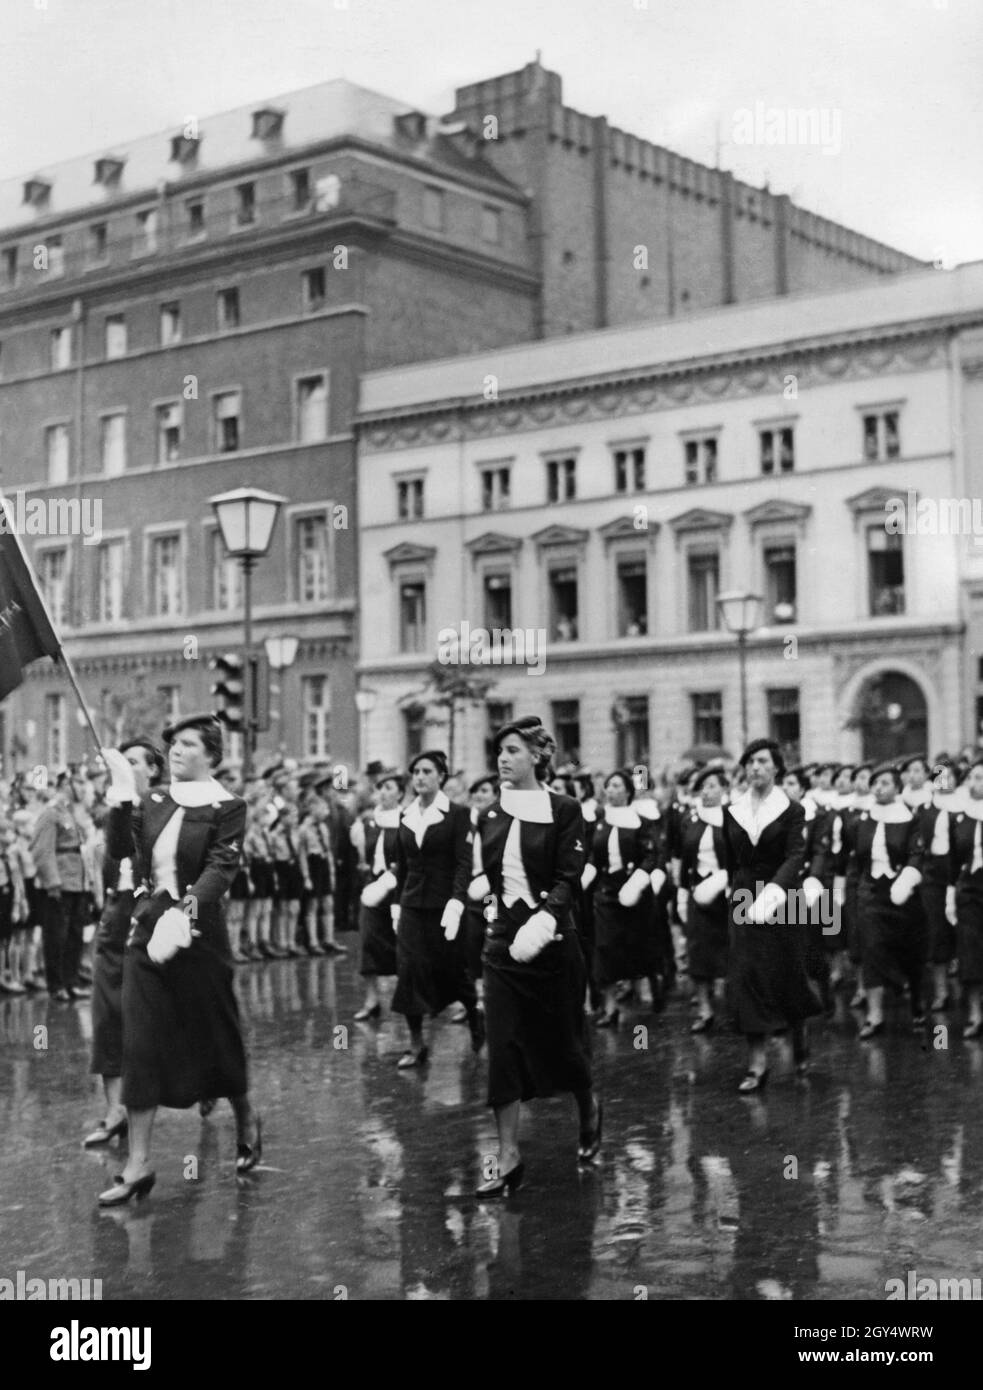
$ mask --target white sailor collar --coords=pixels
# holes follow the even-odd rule
[[[711,807],[706,807],[701,804],[693,808],[694,812],[694,818],[698,819],[708,825],[719,828],[723,826],[723,806]]]
[[[925,783],[923,787],[914,792],[910,787],[905,787],[901,793],[901,798],[911,809],[917,809],[932,804],[933,796],[933,789],[930,783]]]
[[[643,819],[653,821],[660,819],[661,813],[657,802],[649,797],[637,799],[632,803],[638,813]]]
[[[598,817],[598,804],[595,798],[589,798],[581,804],[581,810],[583,818],[586,823],[595,823]]]
[[[861,818],[869,818],[879,823],[890,824],[896,824],[909,822],[914,819],[911,810],[899,797],[887,804],[874,803],[863,811]]]
[[[180,807],[187,809],[204,807],[233,799],[232,793],[213,777],[200,781],[175,781],[170,783],[166,790],[167,794]]]
[[[554,819],[551,796],[547,789],[518,790],[506,784],[502,785],[500,799],[501,810],[515,820],[531,823],[546,824],[553,823]]]
[[[641,816],[635,807],[630,804],[625,806],[617,807],[606,804],[603,809],[603,819],[607,825],[621,829],[638,829],[641,825]]]
[[[804,797],[801,802],[805,813],[805,819],[807,823],[810,822],[816,818],[817,810],[816,803],[810,798]]]
[[[771,791],[760,803],[757,816],[753,812],[750,789],[728,805],[730,813],[750,838],[756,829],[759,837],[763,830],[783,813],[791,803],[787,795],[779,787],[774,786]]]
[[[415,798],[402,813],[402,819],[412,826],[416,826],[419,822],[424,821],[428,824],[434,823],[439,819],[446,815],[450,808],[450,802],[444,791],[438,790],[433,800],[427,808],[423,808],[419,797]]]
[[[382,829],[387,829],[394,828],[398,826],[401,813],[399,806],[387,810],[383,809],[376,809],[373,813],[373,818],[375,825]]]
[[[983,820],[983,799],[974,799],[967,793],[961,798],[957,807],[953,808],[954,813],[958,816],[963,814],[972,819],[979,821]]]

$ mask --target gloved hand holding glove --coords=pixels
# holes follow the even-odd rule
[[[460,924],[464,909],[464,904],[457,900],[451,899],[447,903],[444,909],[440,924],[444,931],[445,939],[450,942],[454,941],[458,934]]]
[[[636,869],[621,888],[618,894],[618,901],[621,906],[631,908],[637,905],[640,900],[645,889],[649,887],[649,876],[643,869]]]
[[[802,885],[802,890],[806,907],[810,910],[821,898],[824,890],[822,882],[816,876],[809,876],[804,881]]]
[[[397,886],[397,881],[395,876],[392,872],[387,870],[376,879],[367,884],[363,889],[360,898],[363,905],[372,908],[380,906],[389,895]]]
[[[478,902],[483,900],[491,894],[491,887],[490,882],[486,874],[480,874],[472,880],[468,888],[468,897],[471,901]]]
[[[666,882],[666,872],[662,869],[654,869],[650,875],[650,885],[654,896],[658,897],[662,890]]]
[[[135,803],[138,799],[133,769],[124,754],[114,748],[102,749],[102,757],[112,779],[106,793],[107,803],[111,806],[118,806],[126,802]]]
[[[718,869],[696,884],[693,890],[693,901],[703,908],[713,903],[727,887],[728,877],[726,870]]]
[[[909,901],[915,889],[922,881],[922,874],[911,865],[903,867],[891,884],[889,895],[892,903],[897,906],[903,906]]]
[[[764,887],[749,909],[747,919],[749,923],[759,925],[774,921],[775,917],[786,902],[786,893],[779,885],[769,882]]]
[[[198,931],[193,931],[189,917],[178,908],[172,907],[166,910],[157,921],[147,945],[148,956],[156,964],[161,965],[177,955],[178,951],[190,947],[193,935],[200,935]]]
[[[509,954],[519,963],[527,963],[536,957],[548,945],[554,940],[556,928],[556,920],[550,913],[541,910],[533,914],[518,931],[509,949]]]
[[[581,886],[583,891],[587,891],[590,887],[596,878],[598,873],[597,867],[593,864],[589,862],[585,867],[582,873],[581,880]]]

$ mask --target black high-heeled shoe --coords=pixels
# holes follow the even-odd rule
[[[403,1053],[397,1063],[397,1069],[410,1069],[421,1067],[429,1060],[429,1048],[425,1045],[415,1050],[411,1049]]]
[[[690,1027],[691,1034],[699,1034],[708,1032],[714,1027],[715,1021],[715,1016],[711,1013],[710,1015],[702,1016],[693,1022]]]
[[[473,1053],[479,1054],[486,1041],[486,1031],[485,1016],[483,1010],[476,1008],[468,1016],[467,1020],[470,1032]]]
[[[149,1194],[155,1184],[156,1178],[156,1173],[152,1171],[131,1182],[126,1182],[120,1174],[114,1178],[114,1186],[100,1194],[98,1198],[99,1205],[103,1207],[110,1207],[124,1204],[134,1197],[139,1199]]]
[[[128,1120],[126,1115],[114,1125],[108,1127],[104,1119],[99,1126],[84,1139],[83,1146],[87,1148],[97,1147],[109,1143],[113,1138],[126,1134],[128,1127]]]
[[[596,1122],[593,1128],[589,1130],[581,1130],[578,1148],[578,1162],[588,1162],[597,1156],[601,1146],[603,1127],[603,1103],[599,1098],[595,1098],[596,1116]]]
[[[236,1170],[238,1174],[248,1173],[260,1163],[262,1156],[262,1122],[260,1114],[255,1114],[254,1119],[255,1136],[252,1143],[237,1142]]]
[[[873,1022],[868,1019],[864,1023],[859,1032],[858,1036],[860,1040],[868,1040],[881,1034],[884,1030],[884,1021]]]
[[[768,1075],[768,1068],[760,1072],[749,1070],[738,1086],[739,1093],[746,1094],[754,1093],[763,1090],[766,1086]]]
[[[354,1015],[354,1021],[367,1021],[373,1019],[378,1019],[381,1015],[381,1006],[378,1002],[371,1007],[365,1006]]]
[[[599,1028],[616,1028],[620,1021],[620,1010],[615,1009],[612,1011],[604,1013],[601,1017],[595,1019],[595,1026]]]
[[[476,1200],[488,1200],[503,1197],[512,1193],[520,1188],[524,1175],[524,1161],[520,1161],[509,1172],[488,1180],[477,1187],[475,1191]]]

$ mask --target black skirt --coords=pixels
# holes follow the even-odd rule
[[[971,877],[963,876],[958,885],[956,901],[957,913],[957,950],[960,982],[965,985],[978,985],[983,983],[983,873]]]
[[[499,904],[500,919],[486,928],[483,969],[489,1065],[488,1103],[492,1108],[567,1092],[580,1093],[592,1087],[590,1035],[585,1012],[586,968],[578,937],[568,922],[558,924],[556,939],[528,964],[515,962],[508,949],[518,929],[533,911],[520,902],[510,910]]]
[[[662,944],[658,939],[651,892],[646,888],[637,906],[627,908],[618,903],[618,893],[629,877],[624,872],[612,875],[605,873],[599,877],[594,897],[595,975],[599,987],[604,988],[623,980],[653,976],[661,972]]]
[[[392,976],[397,975],[397,938],[393,929],[388,898],[384,903],[374,908],[361,903],[359,921],[361,945],[361,964],[360,971],[361,975]]]
[[[438,1014],[451,1003],[458,1001],[471,1008],[477,1003],[474,982],[468,975],[460,932],[454,942],[448,942],[440,925],[443,910],[402,907],[396,943],[398,980],[391,1009],[408,1017]]]
[[[889,985],[900,988],[905,982],[913,986],[913,996],[920,992],[920,979],[926,956],[926,928],[916,891],[903,906],[895,905],[890,898],[891,880],[883,877],[874,880],[865,875],[860,881],[858,889],[858,914],[862,922],[863,966],[863,984],[867,988]]]
[[[940,884],[923,882],[918,890],[927,931],[927,959],[933,965],[947,965],[955,958],[957,949],[957,930],[947,919],[945,909],[947,888],[944,882]]]
[[[92,991],[92,1026],[93,1034],[90,1072],[108,1077],[122,1076],[123,1049],[122,994],[124,950],[131,923],[133,892],[127,891],[114,895],[105,906],[95,940]]]
[[[691,894],[688,905],[686,930],[688,971],[691,980],[705,982],[727,977],[729,934],[728,903],[722,892],[714,902],[706,906],[697,905]]]
[[[197,928],[203,934],[163,965],[155,965],[146,950],[154,921],[169,904],[157,898],[138,918],[125,951],[122,996],[123,1018],[123,1069],[122,1102],[129,1108],[141,1110],[161,1106],[185,1109],[204,1099],[240,1096],[248,1090],[247,1068],[233,979],[228,933],[221,915],[198,914]]]
[[[466,906],[461,926],[466,967],[472,978],[476,980],[482,978],[482,957],[485,935],[484,906],[470,903]]]
[[[728,974],[728,1004],[734,1026],[745,1035],[767,1034],[798,1023],[821,1012],[822,1007],[818,994],[810,985],[806,971],[804,929],[790,920],[758,925],[744,921],[751,902],[735,890],[742,884],[737,883],[730,904],[730,952]],[[787,910],[786,919],[794,914]]]

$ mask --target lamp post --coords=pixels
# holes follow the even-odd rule
[[[763,600],[761,595],[743,591],[731,591],[718,595],[716,602],[726,628],[737,637],[740,679],[741,727],[740,747],[742,752],[747,743],[747,698],[746,647],[748,635],[759,626]]]
[[[256,684],[252,653],[252,606],[251,583],[252,571],[257,561],[268,553],[279,510],[289,499],[251,487],[244,487],[208,499],[214,511],[228,557],[239,560],[243,575],[244,649],[243,671],[246,689],[242,769],[242,782],[249,781],[256,728]]]
[[[299,638],[288,636],[282,637],[266,637],[264,644],[269,668],[277,673],[290,667],[295,661],[299,645]],[[283,752],[283,738],[281,704],[279,700],[274,707],[271,700],[271,719],[275,717],[277,721],[277,752]],[[282,698],[282,689],[278,686],[275,693]]]

